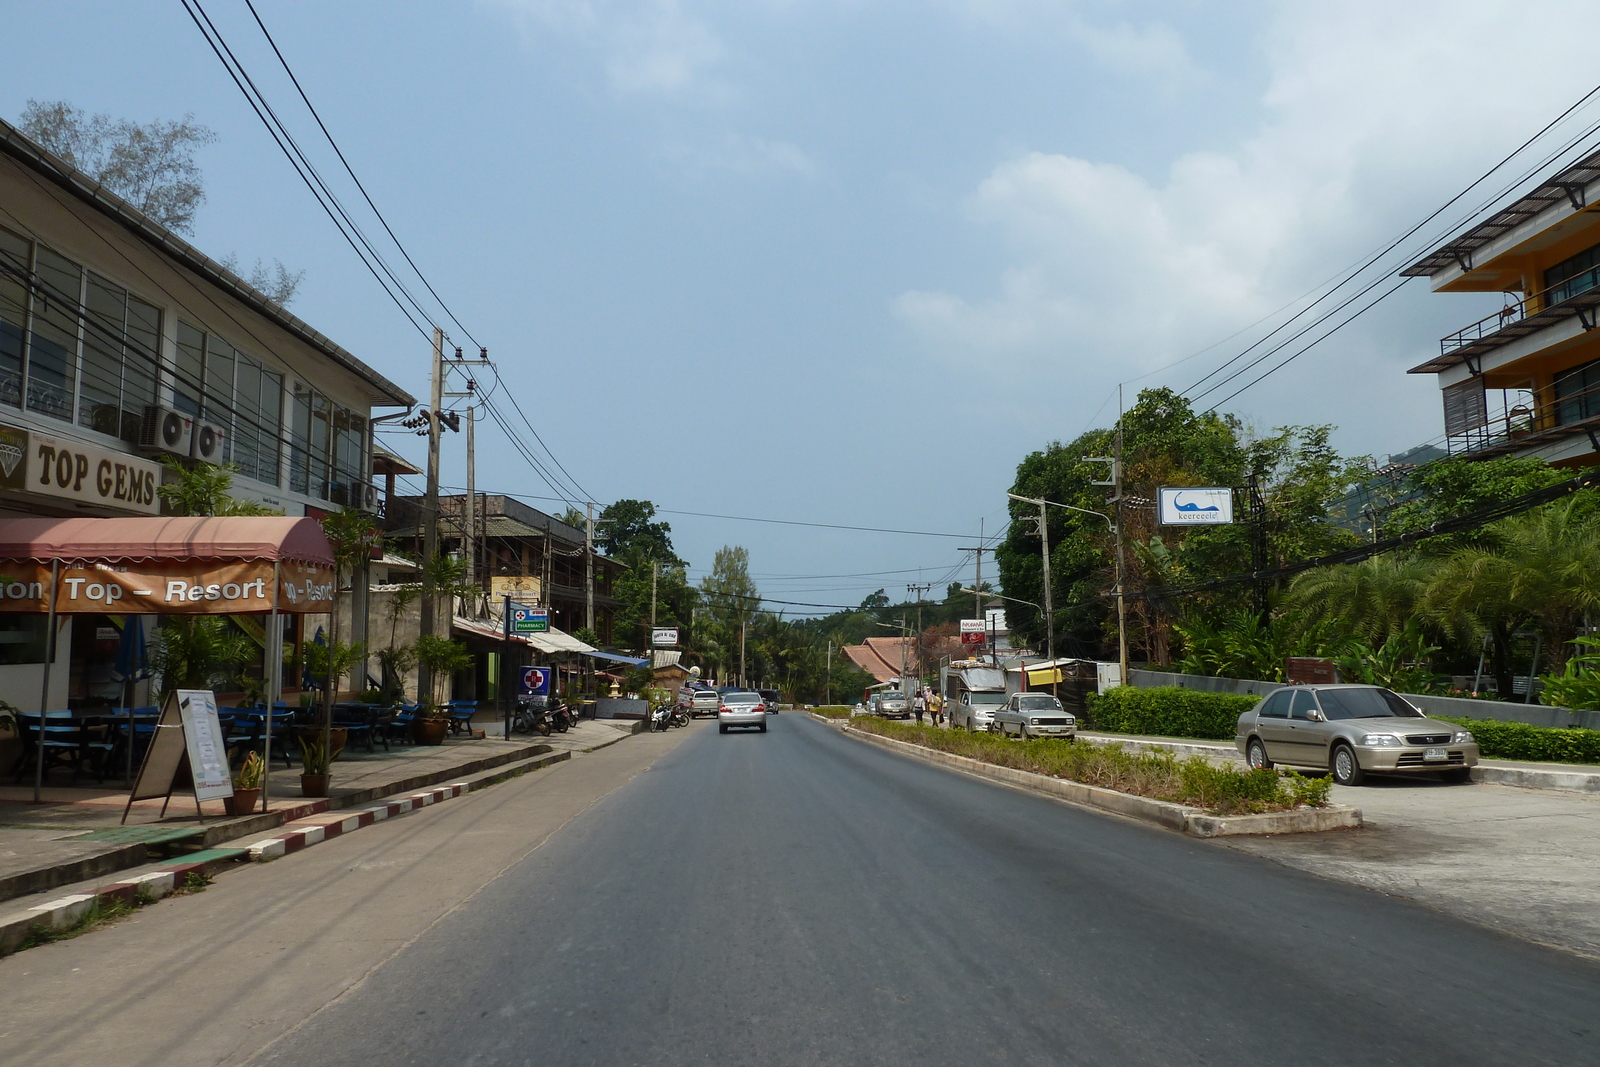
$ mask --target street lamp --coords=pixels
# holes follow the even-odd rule
[[[1128,660],[1122,550],[1122,532],[1119,524],[1110,516],[1104,513],[1040,498],[1029,498],[1007,492],[1009,499],[1036,505],[1040,508],[1039,522],[1042,546],[1047,639],[1050,659],[1054,661],[1053,640],[1053,616],[1050,609],[1052,593],[1050,589],[1048,539],[1046,525],[1046,505],[1095,516],[1105,520],[1117,543],[1115,592],[1118,614],[1120,667],[1125,685],[1128,671]]]

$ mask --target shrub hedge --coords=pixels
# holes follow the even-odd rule
[[[847,705],[818,705],[808,710],[824,717],[838,719],[847,719],[851,717],[852,707]]]
[[[1430,716],[1464,726],[1472,732],[1480,747],[1481,755],[1486,758],[1573,763],[1600,764],[1600,731],[1587,729],[1539,727],[1524,723],[1439,716]]]
[[[1140,688],[1120,686],[1102,693],[1089,695],[1086,715],[1088,728],[1098,731],[1143,735],[1214,740],[1233,740],[1239,715],[1255,706],[1259,699],[1253,696],[1199,691],[1181,687]]]

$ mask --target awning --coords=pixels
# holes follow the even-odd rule
[[[253,614],[274,611],[323,614],[331,610],[333,587],[332,552],[317,520],[303,517],[129,517],[125,518],[0,519],[0,613],[47,613],[53,604],[56,613],[207,614]]]
[[[20,518],[0,520],[0,560],[129,562],[133,561],[226,560],[294,561],[332,567],[332,551],[317,520],[309,517],[215,517]]]
[[[585,654],[593,658],[607,661],[625,663],[635,667],[641,666],[649,662],[647,659],[603,652],[598,650],[593,650]]]
[[[478,620],[471,620],[461,616],[454,616],[452,620],[453,628],[475,636],[484,637],[498,641],[505,640],[505,635],[499,627],[490,622]],[[524,635],[514,635],[511,639],[518,640]]]

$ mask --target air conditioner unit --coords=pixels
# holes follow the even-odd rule
[[[226,459],[226,445],[227,431],[222,427],[207,422],[196,422],[193,434],[193,457],[209,463],[220,464]]]
[[[370,483],[357,483],[355,487],[355,503],[359,510],[369,513],[378,513],[378,495],[376,487]]]
[[[144,411],[139,442],[140,447],[170,452],[189,457],[193,449],[194,421],[190,416],[163,406],[147,406]]]

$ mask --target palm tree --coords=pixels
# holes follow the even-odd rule
[[[1304,629],[1327,622],[1374,646],[1406,630],[1428,590],[1435,562],[1416,555],[1375,556],[1359,563],[1318,568],[1298,576],[1291,583],[1285,602],[1288,615]]]
[[[1490,636],[1496,677],[1503,695],[1509,695],[1511,682],[1511,636],[1519,625],[1530,622],[1538,628],[1552,670],[1561,671],[1569,655],[1568,649],[1586,613],[1600,608],[1600,532],[1591,516],[1588,502],[1575,497],[1500,521],[1487,531],[1481,544],[1461,550],[1446,558],[1432,574],[1423,605],[1427,614],[1453,628],[1467,626]]]

